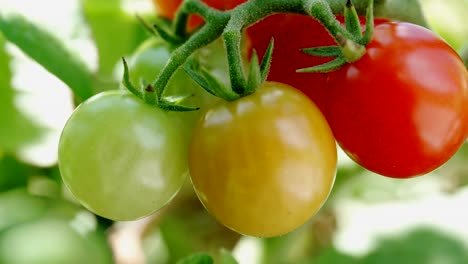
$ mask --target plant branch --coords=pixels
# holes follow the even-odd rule
[[[277,13],[289,13],[309,15],[320,21],[338,43],[343,38],[359,43],[361,39],[344,28],[335,18],[334,14],[342,14],[348,0],[250,0],[229,11],[220,11],[212,8],[198,0],[185,0],[177,13],[173,26],[174,35],[187,40],[172,52],[171,57],[153,83],[158,99],[162,97],[166,86],[174,72],[198,49],[210,43],[220,37],[224,40],[227,56],[232,91],[242,96],[246,93],[248,86],[243,65],[241,51],[242,30],[270,15]],[[197,14],[203,17],[205,24],[191,35],[186,31],[189,14]],[[369,0],[353,0],[357,14],[363,14],[365,9],[369,4]],[[389,0],[375,0],[381,7]]]

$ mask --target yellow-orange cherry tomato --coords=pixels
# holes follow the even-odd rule
[[[189,154],[189,165],[192,182],[199,198],[209,212],[223,224],[235,231],[245,235],[260,237],[271,237],[287,233],[300,226],[317,213],[326,200],[332,188],[336,173],[337,156],[335,140],[327,123],[320,111],[304,94],[292,87],[281,83],[266,82],[257,92],[232,102],[221,102],[205,112],[193,131]]]

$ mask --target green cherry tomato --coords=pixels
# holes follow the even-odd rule
[[[187,155],[189,136],[187,127],[182,117],[185,113],[165,111],[157,107],[148,105],[133,95],[120,91],[108,91],[95,96],[78,106],[65,125],[59,143],[59,165],[63,181],[75,197],[87,208],[98,215],[114,220],[134,220],[153,213],[169,202],[182,185],[188,173]]]
[[[326,200],[330,192],[335,178],[337,157],[335,140],[325,119],[318,108],[304,94],[292,87],[281,83],[267,82],[255,93],[232,102],[223,102],[209,109],[202,117],[194,128],[189,154],[190,175],[195,189],[199,198],[209,212],[217,218],[224,225],[241,234],[260,237],[269,237],[284,234],[291,231],[304,223],[318,211]]]

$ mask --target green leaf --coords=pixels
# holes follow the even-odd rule
[[[343,57],[337,57],[335,60],[319,65],[307,68],[300,69],[295,72],[297,72],[301,73],[312,72],[317,72],[324,73],[333,71],[339,68],[345,64],[347,63],[345,58]]]
[[[92,86],[92,78],[91,74],[83,62],[76,57],[74,52],[69,50],[57,39],[49,33],[28,21],[22,16],[16,14],[5,17],[0,15],[0,30],[8,40],[14,44],[34,60],[65,83],[82,99],[86,99],[93,95]]]
[[[199,253],[194,255],[193,255],[183,259],[177,262],[177,264],[213,264],[213,258],[209,255],[205,253]]]
[[[98,51],[98,63],[99,67],[98,72],[101,77],[112,78],[114,69],[122,56],[130,54],[148,35],[145,29],[134,16],[126,14],[122,9],[120,0],[81,0],[82,9],[86,20],[89,26]]]
[[[42,136],[43,128],[36,124],[19,111],[15,105],[15,91],[11,86],[11,77],[12,75],[9,67],[10,63],[10,58],[5,49],[5,40],[0,33],[0,125],[0,156],[2,151],[14,153],[22,146],[36,141]]]
[[[238,263],[234,257],[232,256],[230,252],[225,249],[221,249],[220,252],[220,258],[221,256],[220,264],[238,264]]]
[[[341,55],[341,49],[337,46],[324,46],[320,47],[310,48],[305,48],[301,50],[302,52],[307,54],[309,55],[321,57],[337,57]]]

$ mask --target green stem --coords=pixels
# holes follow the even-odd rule
[[[174,31],[177,36],[184,37],[187,35],[187,27],[188,19],[191,14],[197,14],[206,20],[209,18],[213,18],[217,16],[221,11],[216,10],[197,0],[185,0],[183,4],[177,13],[174,22]]]
[[[206,24],[197,31],[182,45],[172,52],[171,57],[153,84],[156,90],[156,96],[161,99],[165,88],[171,77],[178,68],[183,65],[193,52],[222,36],[226,47],[232,90],[238,94],[243,95],[247,88],[247,83],[244,72],[240,47],[241,46],[242,30],[266,17],[275,13],[292,13],[297,14],[310,15],[320,21],[338,42],[338,35],[352,40],[357,41],[351,33],[342,27],[335,17],[328,3],[335,5],[341,0],[291,0],[287,1],[281,0],[251,0],[244,3],[229,11],[219,11],[209,7],[197,0],[185,0],[176,17],[174,28],[176,35],[181,36],[186,36],[186,24],[191,13],[195,13],[201,15],[205,20]],[[344,5],[339,9],[342,13]],[[365,1],[369,0],[356,0],[356,2]],[[340,11],[332,10],[337,13]]]
[[[170,58],[152,85],[156,90],[156,94],[157,98],[161,98],[164,92],[165,87],[176,70],[185,63],[188,58],[198,49],[207,45],[217,39],[221,34],[230,17],[229,13],[220,12],[215,16],[210,16],[210,21],[198,31],[193,34],[185,43],[173,51]]]
[[[311,16],[320,21],[321,24],[329,31],[330,35],[334,38],[336,42],[339,42],[338,35],[340,35],[348,39],[350,39],[356,42],[358,41],[351,33],[341,26],[341,23],[335,19],[335,17],[330,7],[325,0],[306,0],[306,8]]]

